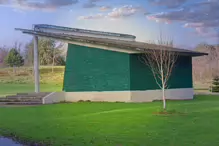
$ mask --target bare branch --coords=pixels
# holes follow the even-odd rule
[[[171,48],[173,45],[173,41],[164,41],[162,37],[163,36],[160,36],[160,40],[158,41],[159,45],[155,45],[158,47],[150,48],[150,50],[146,50],[144,54],[141,57],[142,62],[147,65],[150,69],[152,73],[156,83],[163,92],[164,109],[166,108],[165,99],[165,89],[167,89],[169,87],[168,82],[178,57],[177,53],[173,51],[171,51],[167,49],[162,48],[162,46],[169,47]]]

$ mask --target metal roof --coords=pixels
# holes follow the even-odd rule
[[[115,33],[111,32],[99,31],[84,29],[74,28],[59,26],[54,25],[42,24],[35,24],[34,27],[37,28],[46,28],[58,30],[73,32],[87,33],[92,34],[102,35],[111,36],[121,37],[128,38],[136,39],[136,36],[127,34]]]
[[[144,53],[143,52],[151,50],[161,50],[161,49],[179,53],[179,54],[191,56],[198,56],[209,55],[206,53],[200,52],[183,49],[175,48],[174,47],[162,46],[154,44],[145,43],[141,42],[131,41],[118,40],[103,38],[97,38],[84,36],[80,36],[63,34],[52,33],[40,32],[28,29],[15,28],[15,30],[17,30],[21,31],[26,34],[35,35],[39,36],[52,38],[61,40],[68,41],[84,42],[93,44],[109,46],[118,48],[136,51],[140,52]]]

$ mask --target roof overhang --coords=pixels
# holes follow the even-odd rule
[[[37,29],[56,30],[54,31],[58,30],[64,32],[73,32],[82,33],[91,34],[98,35],[107,36],[118,37],[129,38],[136,39],[136,36],[128,34],[124,34],[112,32],[101,31],[91,30],[85,29],[73,28],[61,26],[54,25],[42,24],[35,24],[34,26],[34,30],[35,28]]]
[[[197,56],[209,55],[206,53],[200,52],[182,49],[164,46],[140,42],[132,41],[127,41],[110,39],[102,38],[98,38],[83,36],[72,35],[62,34],[52,33],[36,31],[28,29],[15,28],[15,30],[18,30],[24,33],[24,34],[37,35],[35,36],[46,37],[51,38],[63,41],[74,44],[76,44],[78,43],[82,45],[85,44],[89,45],[88,44],[92,46],[92,44],[98,45],[103,47],[104,46],[108,48],[109,50],[114,48],[118,48],[117,51],[129,53],[143,53],[148,51],[149,50],[155,49],[159,50],[161,49],[170,51],[178,53],[181,55],[192,56],[196,57]]]

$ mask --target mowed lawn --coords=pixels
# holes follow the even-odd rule
[[[162,107],[162,102],[144,103],[93,103],[89,102],[85,103],[74,103],[64,104],[46,105],[34,107],[4,107],[0,108],[0,135],[7,135],[12,133],[21,139],[21,140],[30,141],[42,142],[56,146],[66,145],[79,146],[161,146],[219,146],[219,96],[196,96],[194,100],[188,101],[168,101],[167,104],[169,110],[174,110],[185,114],[167,115],[158,115],[154,114]]]
[[[4,84],[6,83],[2,84],[0,82],[0,97],[2,97],[7,95],[11,95],[19,93],[25,93],[34,92],[34,84],[14,84],[12,83],[8,84]],[[62,86],[64,85],[60,84],[41,84],[40,87],[40,91],[43,92],[55,92],[62,91]]]
[[[4,68],[0,69],[0,97],[7,95],[12,95],[18,93],[23,93],[34,92],[34,77],[32,73],[33,68],[29,67],[21,67],[17,69],[16,68],[16,73],[13,73],[13,69],[11,68]],[[62,91],[64,72],[64,66],[56,66],[54,67],[54,71],[52,74],[52,67],[50,66],[40,66],[40,91],[43,92],[49,92]]]

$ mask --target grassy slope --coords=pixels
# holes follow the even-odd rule
[[[21,93],[34,92],[34,84],[0,84],[0,96],[11,95],[18,93]],[[40,91],[44,92],[61,91],[62,91],[62,84],[41,84],[40,87]]]
[[[13,73],[13,69],[11,68],[7,68],[1,69],[0,67],[0,97],[21,92],[33,92],[34,90],[34,79],[32,73],[33,73],[32,68],[28,67],[22,67],[17,69],[16,74]],[[40,75],[41,91],[45,92],[60,91],[62,90],[64,73],[64,67],[62,66],[58,66],[54,67],[54,73],[50,73],[52,69],[51,66],[41,66],[40,69]],[[195,89],[200,89],[195,91],[197,92],[206,92],[208,88],[209,84],[197,83],[194,85]]]
[[[22,92],[34,92],[34,79],[32,73],[32,68],[26,67],[21,67],[23,68],[18,68],[14,74],[13,71],[11,68],[0,69],[0,97],[2,96],[19,93]],[[51,69],[52,70],[50,66],[49,67],[41,66],[40,69],[40,75],[41,91],[45,92],[60,91],[62,90],[63,82],[64,67],[60,66],[58,66],[54,67],[54,73],[51,72]]]
[[[158,111],[161,106],[161,102],[135,104],[133,103],[80,103],[64,104],[50,105],[35,107],[0,108],[0,129],[6,129],[9,131],[4,133],[4,132],[0,130],[0,134],[14,133],[22,139],[30,141],[40,141],[51,142],[55,145],[59,146],[62,145],[89,146],[93,145],[98,146],[139,146],[143,145],[154,146],[161,146],[165,145],[170,146],[216,146],[219,142],[219,130],[218,126],[219,120],[218,116],[219,110],[219,96],[199,96],[198,98],[192,101],[169,101],[168,104],[169,109],[175,109],[179,111],[187,113],[186,115],[158,116],[151,113]]]

